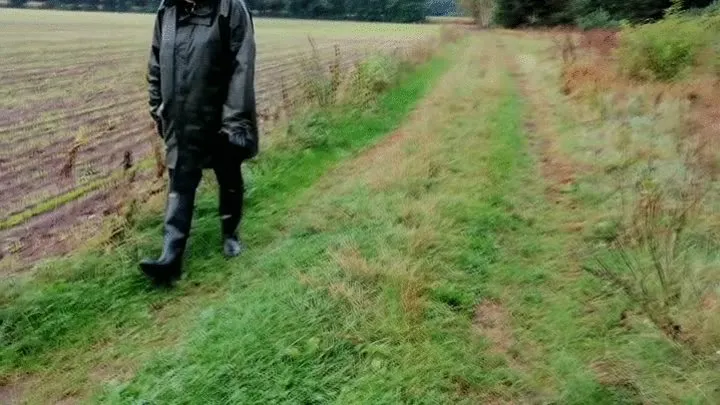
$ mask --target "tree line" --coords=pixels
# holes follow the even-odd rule
[[[493,11],[495,23],[506,27],[576,25],[586,28],[610,27],[619,25],[621,21],[636,23],[650,22],[661,19],[669,8],[684,9],[694,9],[706,7],[712,4],[714,0],[497,0]],[[463,0],[470,3],[475,4],[484,0]]]
[[[255,15],[262,16],[317,19],[345,19],[363,21],[394,22],[420,22],[424,20],[426,15],[426,0],[247,0],[250,7]]]
[[[450,7],[454,7],[454,0],[246,0],[254,15],[270,17],[347,20],[412,23],[424,21],[431,2],[433,10],[430,15],[445,15],[450,13]],[[80,10],[95,10],[121,12],[153,12],[157,10],[160,0],[47,0],[40,6],[46,8]],[[10,0],[9,7],[24,7],[28,4],[28,0]]]
[[[424,21],[427,16],[439,16],[463,14],[472,15],[480,25],[487,26],[492,23],[511,28],[529,26],[577,25],[583,28],[610,27],[619,25],[621,21],[638,22],[648,22],[660,19],[669,8],[692,9],[705,7],[718,0],[246,0],[254,15],[262,17],[299,18],[415,23]],[[42,7],[57,9],[148,12],[156,11],[160,0],[45,0]],[[28,0],[9,0],[10,7],[25,7]]]

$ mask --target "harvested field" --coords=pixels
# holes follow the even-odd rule
[[[62,252],[63,246],[53,235],[65,233],[80,221],[95,218],[107,210],[103,191],[110,188],[130,155],[134,164],[146,163],[151,156],[154,127],[148,115],[145,76],[153,16],[146,15],[3,10],[0,20],[0,242],[0,258],[12,257],[24,263],[43,254]],[[301,82],[303,63],[314,53],[323,65],[338,64],[345,70],[370,52],[390,52],[433,37],[438,27],[382,24],[257,19],[258,63],[257,91],[261,118],[275,116],[284,94],[293,93]],[[316,46],[313,53],[310,37]],[[74,203],[82,207],[66,207]]]

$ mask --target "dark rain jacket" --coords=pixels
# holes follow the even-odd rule
[[[199,0],[194,7],[182,0],[164,0],[157,13],[148,67],[149,98],[150,112],[166,145],[166,160],[169,168],[188,170],[211,167],[213,155],[223,148],[229,148],[238,153],[239,160],[255,156],[258,152],[258,133],[256,113],[254,81],[256,55],[253,20],[243,0]]]

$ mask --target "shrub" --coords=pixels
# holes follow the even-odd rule
[[[694,18],[673,16],[656,23],[634,27],[625,28],[622,33],[619,51],[621,70],[630,76],[643,79],[652,79],[666,81],[673,80],[691,68],[696,64],[698,55],[704,51],[711,48],[718,31],[712,27],[718,26],[710,23],[711,18]]]
[[[392,86],[398,78],[398,74],[400,69],[400,61],[386,55],[378,55],[369,58],[357,65],[352,86],[355,101],[364,103],[375,98],[376,95],[386,90]]]
[[[720,1],[716,1],[710,5],[702,10],[705,15],[712,16],[720,16]]]
[[[609,13],[603,9],[599,9],[582,16],[576,18],[576,25],[583,30],[587,30],[603,28],[619,28],[619,22],[613,19]]]

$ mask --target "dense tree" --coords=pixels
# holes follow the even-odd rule
[[[634,22],[641,22],[659,19],[674,2],[682,9],[702,8],[712,4],[714,0],[247,0],[254,15],[263,16],[298,18],[376,21],[391,22],[418,22],[424,20],[426,15],[441,16],[463,12],[474,17],[479,24],[485,26],[490,22],[490,11],[494,10],[494,22],[507,27],[573,24],[591,19],[600,26],[603,22],[626,20]],[[155,12],[161,0],[45,0],[45,7],[76,9],[114,11],[138,11]],[[28,0],[9,0],[9,7],[24,7]]]
[[[256,16],[269,16],[316,19],[344,19],[391,22],[415,22],[424,21],[426,14],[426,0],[249,0],[248,4]],[[159,4],[159,0],[46,0],[46,5],[52,8],[63,8],[114,11],[118,12],[129,11],[155,11]],[[10,0],[10,7],[23,7],[27,0]]]
[[[497,0],[495,20],[498,24],[508,27],[529,26],[535,25],[546,26],[575,23],[580,19],[589,15],[603,15],[614,21],[627,20],[633,22],[644,22],[656,20],[663,17],[667,9],[674,5],[673,0]],[[683,0],[676,5],[682,9],[707,7],[714,0]]]
[[[426,14],[429,16],[448,16],[456,14],[458,8],[455,0],[426,0]]]
[[[528,25],[555,25],[572,23],[572,15],[570,11],[570,2],[566,0],[498,0],[495,15],[495,19],[498,24],[508,27],[514,27]]]

